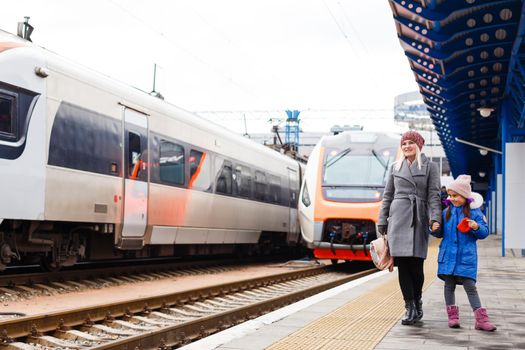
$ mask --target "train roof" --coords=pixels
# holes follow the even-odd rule
[[[359,131],[347,131],[334,135],[324,136],[321,141],[322,145],[325,147],[333,147],[337,148],[342,147],[347,147],[353,144],[373,144],[379,147],[390,147],[399,145],[401,135],[393,133],[381,132]]]

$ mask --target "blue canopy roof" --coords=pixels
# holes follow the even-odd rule
[[[520,48],[523,29],[521,22],[523,2],[519,0],[390,0],[400,43],[408,59],[423,98],[442,143],[454,176],[464,173],[471,174],[475,182],[488,182],[488,177],[481,177],[479,172],[487,174],[494,170],[495,163],[499,158],[481,154],[478,147],[467,145],[464,141],[500,151],[502,147],[501,124],[506,123],[510,128],[519,129],[524,128],[525,70],[520,61],[525,55]],[[483,108],[482,113],[492,112],[489,117],[482,117],[479,110]],[[516,141],[523,136],[515,132]]]

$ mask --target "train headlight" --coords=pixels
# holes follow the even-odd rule
[[[302,202],[306,207],[310,206],[311,202],[309,195],[308,189],[306,183],[305,184],[302,196]]]

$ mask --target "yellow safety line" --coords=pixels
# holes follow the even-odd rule
[[[399,320],[404,311],[404,303],[397,279],[387,281],[329,314],[317,320],[267,348],[267,350],[324,350],[373,349]],[[437,265],[438,240],[433,240],[430,245],[429,252],[425,265],[425,278],[424,291],[436,279]]]

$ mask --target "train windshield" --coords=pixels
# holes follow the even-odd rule
[[[377,201],[381,199],[383,190],[387,179],[389,168],[395,159],[396,153],[396,148],[375,149],[371,148],[356,148],[358,149],[347,148],[342,150],[328,149],[325,158],[323,165],[323,191],[326,198],[328,199],[344,201]]]

